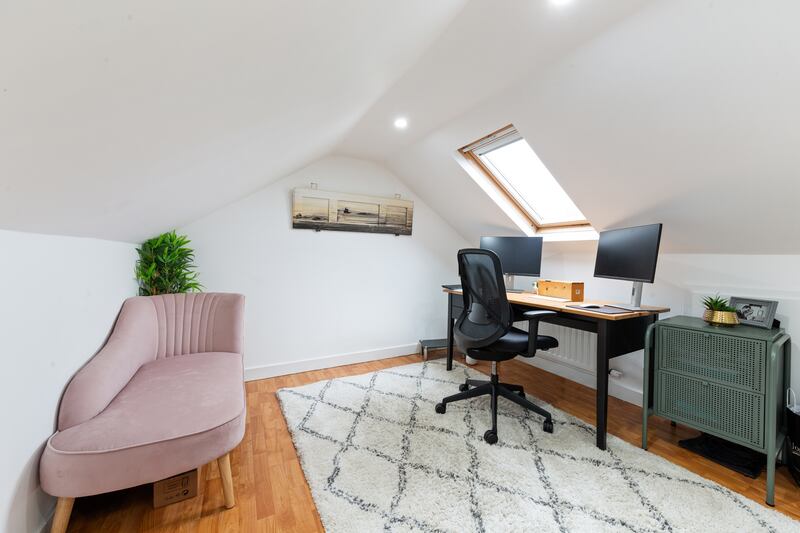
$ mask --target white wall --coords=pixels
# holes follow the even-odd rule
[[[446,300],[439,287],[444,283],[457,283],[456,251],[466,244],[456,232],[381,165],[346,157],[327,157],[180,230],[191,237],[203,283],[208,291],[235,291],[247,295],[245,365],[249,379],[289,373],[415,352],[418,339],[445,336]],[[311,181],[318,184],[319,189],[390,197],[397,193],[415,202],[413,232],[410,236],[291,229],[291,197],[294,187],[308,187]]]
[[[0,230],[0,331],[5,369],[0,374],[0,405],[3,429],[0,477],[0,530],[12,532],[35,531],[42,527],[52,512],[54,500],[38,488],[38,461],[42,446],[54,430],[59,399],[70,378],[102,345],[114,321],[123,300],[136,292],[133,270],[136,255],[134,246],[126,243],[13,232]]]
[[[724,296],[742,296],[778,300],[779,304],[776,317],[793,338],[792,352],[797,355],[800,335],[800,292],[796,284],[796,276],[800,269],[800,255],[730,255],[708,254],[660,254],[655,283],[644,285],[643,304],[670,306],[672,312],[663,316],[682,315],[700,316],[702,312],[701,297],[718,293]],[[543,276],[558,279],[580,280],[585,282],[587,299],[604,299],[623,302],[629,301],[631,284],[627,282],[593,278],[593,272],[596,242],[576,243],[548,243],[542,269]],[[623,378],[610,380],[611,393],[626,400],[641,402],[643,356],[641,351],[612,360],[611,367],[623,371]],[[792,387],[800,391],[800,365],[794,364],[792,372]]]

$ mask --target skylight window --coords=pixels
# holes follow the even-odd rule
[[[510,126],[462,149],[462,153],[478,165],[530,221],[536,228],[588,225],[586,218],[524,139],[513,127]]]

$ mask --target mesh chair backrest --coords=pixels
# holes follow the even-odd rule
[[[464,300],[464,309],[454,328],[454,339],[461,351],[488,346],[507,333],[512,323],[511,309],[506,297],[506,291],[499,258],[493,251],[481,249],[463,249],[458,252],[458,262]]]

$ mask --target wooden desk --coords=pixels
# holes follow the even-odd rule
[[[556,316],[544,318],[542,321],[597,334],[596,395],[596,444],[598,448],[606,450],[607,409],[609,360],[644,348],[644,338],[647,327],[656,321],[660,313],[670,312],[668,307],[646,307],[646,310],[616,314],[607,314],[592,310],[568,307],[575,302],[565,302],[528,293],[517,293],[509,292],[506,297],[511,304],[519,307],[551,310],[558,312]],[[453,290],[443,286],[444,292],[448,294],[447,361],[447,369],[452,370],[453,350],[453,329],[455,321],[463,309],[461,290]],[[611,302],[587,301],[581,303],[608,304]]]

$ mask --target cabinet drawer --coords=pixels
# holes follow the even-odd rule
[[[764,395],[725,386],[709,381],[663,371],[659,371],[656,376],[657,383],[656,414],[676,421],[683,422],[697,429],[703,430],[723,438],[759,448],[764,448]]]
[[[668,370],[756,392],[763,392],[765,380],[766,342],[741,337],[668,327],[660,327],[657,342],[657,365],[660,370]]]

